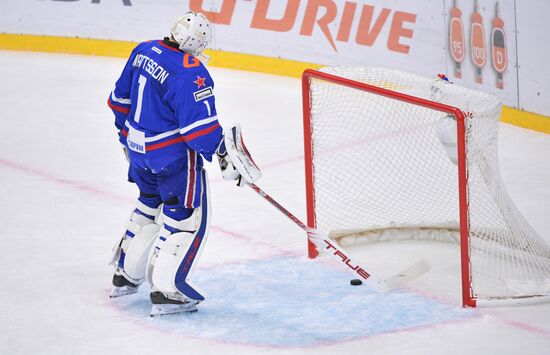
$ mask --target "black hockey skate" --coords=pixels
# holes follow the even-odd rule
[[[115,273],[112,280],[113,288],[110,295],[110,298],[114,298],[137,293],[139,286],[133,283],[128,280],[122,275]]]
[[[177,297],[180,299],[173,299],[169,298],[161,292],[155,291],[150,293],[150,299],[153,305],[151,311],[151,317],[168,314],[187,313],[197,312],[197,307],[196,307],[199,302],[191,300],[181,296]]]

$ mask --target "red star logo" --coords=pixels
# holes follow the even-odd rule
[[[201,78],[201,77],[197,75],[197,80],[193,82],[198,85],[197,89],[201,88],[202,86],[206,86],[205,83],[206,78]]]

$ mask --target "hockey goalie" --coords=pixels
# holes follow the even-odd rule
[[[203,159],[210,161],[215,154],[218,158],[224,179],[237,181],[238,185],[257,180],[261,175],[243,144],[240,127],[236,126],[224,132],[217,119],[213,81],[201,60],[206,57],[201,53],[211,42],[211,25],[201,13],[188,12],[176,21],[171,29],[170,37],[141,43],[132,52],[108,100],[108,105],[113,111],[120,140],[129,162],[128,179],[140,188],[137,204],[126,225],[126,232],[116,241],[111,260],[114,267],[112,298],[136,293],[146,279],[151,286],[152,316],[171,313],[194,312],[205,297],[204,292],[190,280],[207,238],[210,219],[208,178],[203,166]]]

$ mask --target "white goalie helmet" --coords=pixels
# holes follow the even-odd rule
[[[173,38],[179,45],[179,49],[183,51],[188,52],[196,56],[209,46],[212,39],[212,30],[209,20],[201,13],[197,13],[190,11],[176,20],[170,31]]]

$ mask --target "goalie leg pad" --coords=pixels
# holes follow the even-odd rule
[[[175,276],[178,272],[179,267],[182,261],[191,248],[195,237],[195,233],[185,232],[179,232],[168,236],[159,250],[155,260],[151,278],[154,290],[160,291],[170,298],[174,298],[174,295],[178,293],[178,290],[175,285]]]
[[[149,252],[153,244],[156,235],[160,228],[160,226],[154,223],[142,227],[138,234],[136,234],[127,248],[126,253],[123,272],[127,276],[132,280],[136,280],[142,283],[145,278],[145,273]]]
[[[167,216],[164,210],[159,219],[161,219],[163,227],[159,231],[154,239],[153,244],[149,252],[147,265],[146,268],[146,278],[149,284],[153,285],[152,275],[155,264],[160,251],[168,238],[174,233],[181,232],[186,232],[193,233],[199,229],[200,225],[202,211],[201,208],[196,208],[189,217],[181,221],[177,221]]]
[[[204,301],[204,293],[195,285],[189,279],[199,258],[206,240],[210,218],[209,193],[206,170],[201,172],[201,182],[203,186],[201,200],[201,205],[190,218],[180,222],[176,225],[169,219],[165,221],[172,228],[180,226],[186,228],[192,225],[198,228],[194,231],[183,231],[172,233],[164,227],[159,234],[151,251],[148,266],[147,277],[154,291],[160,291],[169,298],[181,300],[181,296],[194,301]],[[201,220],[196,220],[199,215]]]
[[[126,231],[117,241],[113,249],[110,263],[116,267],[116,273],[122,275],[137,286],[143,282],[147,257],[156,233],[158,232],[159,226],[155,223],[155,219],[159,212],[159,208],[151,208],[138,201],[138,205],[131,215],[126,225]]]

